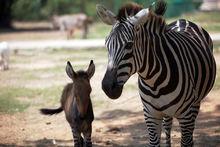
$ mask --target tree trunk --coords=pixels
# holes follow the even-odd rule
[[[15,0],[0,0],[0,28],[9,28],[13,27],[11,25],[11,18],[12,20],[11,13],[11,7],[14,1]]]
[[[86,9],[85,11],[86,7],[85,9],[86,0],[81,0],[80,5],[80,10],[82,13],[86,13]]]

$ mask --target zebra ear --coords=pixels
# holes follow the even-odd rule
[[[147,21],[149,12],[149,11],[148,7],[147,9],[143,9],[139,11],[136,15],[130,18],[130,22],[135,25],[137,25],[145,23]]]
[[[116,17],[114,13],[107,9],[103,6],[99,4],[96,5],[97,14],[101,20],[105,23],[109,25],[112,25],[116,23]]]

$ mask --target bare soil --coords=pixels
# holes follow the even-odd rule
[[[2,114],[0,116],[0,146],[72,146],[72,134],[67,122],[63,113],[61,114],[49,117],[41,115],[37,109],[30,108],[27,112],[14,115]],[[102,108],[102,109],[95,108],[95,114],[96,118],[93,124],[93,132],[92,137],[94,146],[101,147],[107,146],[110,147],[117,147],[121,146],[140,147],[145,145],[147,141],[146,128],[144,121],[139,98],[133,98],[127,101],[125,97],[122,97],[122,99],[111,103],[106,106],[106,109]],[[220,146],[220,107],[219,96],[220,90],[217,90],[210,93],[209,95],[202,104],[201,110],[198,117],[194,134],[195,146],[202,147],[216,147]],[[172,144],[177,147],[180,146],[180,135],[177,121],[175,119],[172,134]]]
[[[141,101],[137,91],[130,91],[127,89],[118,100],[109,100],[102,91],[101,95],[104,105],[94,107],[95,117],[93,128],[92,140],[95,147],[118,147],[122,146],[131,147],[143,147],[147,142],[148,137],[146,134],[146,127],[144,120]],[[73,144],[71,131],[69,126],[65,119],[64,113],[48,117],[40,114],[38,110],[42,107],[34,105],[30,107],[23,113],[17,113],[12,115],[8,114],[0,114],[0,146],[72,146]],[[212,91],[203,101],[199,115],[196,122],[196,128],[194,132],[195,147],[216,147],[220,146],[220,103],[219,99],[220,95],[220,90],[218,89]],[[172,132],[172,145],[175,147],[180,147],[180,131],[178,126],[178,122],[174,120]],[[104,69],[102,72],[96,74],[91,83],[93,87],[93,95],[101,89],[100,81],[104,73]],[[132,83],[136,83],[137,77],[136,75],[129,80],[127,84]],[[218,68],[220,64],[219,60],[220,55],[218,53],[216,56]],[[164,134],[162,134],[162,139],[164,138]],[[39,98],[37,103],[40,103]],[[162,147],[163,145],[163,139],[162,141]]]

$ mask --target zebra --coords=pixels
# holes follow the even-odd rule
[[[195,125],[195,121],[199,111],[201,101],[209,92],[212,88],[214,84],[216,73],[216,65],[213,53],[213,43],[208,33],[201,27],[190,21],[183,19],[178,20],[167,25],[163,17],[167,6],[165,1],[158,0],[148,8],[144,8],[135,3],[130,3],[120,8],[117,15],[98,3],[96,7],[97,14],[105,24],[112,25],[112,29],[110,33],[106,38],[105,44],[108,51],[108,63],[105,75],[102,81],[102,89],[109,98],[116,99],[120,97],[125,83],[133,74],[138,73],[138,80],[139,94],[143,104],[144,117],[149,135],[149,146],[156,147],[160,146],[160,140],[162,127],[164,127],[166,137],[165,146],[171,146],[171,130],[173,118],[177,118],[180,126],[181,134],[181,147],[188,147],[193,146],[193,133]]]

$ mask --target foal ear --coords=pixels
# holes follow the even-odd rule
[[[103,6],[99,4],[97,4],[96,7],[97,14],[99,17],[105,24],[112,25],[116,23],[116,17],[114,13],[107,9]]]
[[[89,77],[90,80],[92,76],[93,76],[95,72],[95,63],[94,65],[93,60],[91,60],[89,66],[87,70],[87,73]]]
[[[76,79],[76,74],[72,67],[71,63],[68,61],[66,67],[66,72],[70,79],[71,77],[72,81],[75,77]]]

